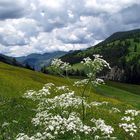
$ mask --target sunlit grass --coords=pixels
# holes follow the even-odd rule
[[[17,135],[20,132],[33,133],[34,129],[31,123],[31,118],[34,116],[35,112],[34,108],[36,107],[36,103],[33,102],[22,98],[22,96],[28,89],[32,89],[36,90],[41,89],[43,85],[50,82],[55,84],[59,86],[65,85],[69,85],[70,89],[74,90],[77,95],[80,95],[82,90],[76,87],[75,86],[74,88],[72,83],[77,79],[72,79],[69,81],[66,79],[59,77],[47,75],[29,70],[12,66],[2,63],[0,63],[0,125],[2,125],[4,121],[5,122],[10,122],[10,123],[14,120],[18,120],[18,124],[14,124],[14,123],[10,126],[13,131],[8,133],[11,135],[10,133],[13,133],[13,137]],[[91,87],[91,91],[90,94],[87,90],[86,95],[88,102],[96,101],[103,102],[101,101],[106,101],[110,103],[110,107],[116,107],[122,110],[124,110],[127,108],[134,108],[139,109],[140,107],[140,99],[139,92],[140,86],[138,85],[130,85],[118,83],[111,82],[107,82],[107,85],[103,85],[96,88]],[[113,127],[115,128],[117,123],[119,123],[119,115],[115,114],[110,117],[112,118],[108,118],[108,112],[109,108],[105,107],[97,109],[91,110],[95,118],[100,118],[98,117],[105,119],[108,123],[112,123]],[[117,134],[120,139],[123,139],[121,135],[119,137],[119,134],[120,130],[117,130]],[[9,131],[1,129],[0,132],[3,131]],[[0,139],[2,139],[2,137],[0,134]],[[87,88],[90,89],[90,87]]]

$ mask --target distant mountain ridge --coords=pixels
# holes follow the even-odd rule
[[[57,52],[48,53],[40,54],[34,53],[27,56],[19,57],[16,58],[16,60],[24,65],[28,64],[29,65],[35,69],[35,70],[39,70],[42,68],[40,67],[47,66],[50,64],[50,63],[52,59],[61,57],[62,56],[68,53],[69,52],[61,51],[55,51]]]
[[[106,43],[112,42],[116,40],[122,40],[130,38],[135,38],[136,36],[139,37],[140,35],[140,29],[133,29],[135,30],[126,31],[122,31],[114,33],[106,39],[97,45],[100,45]]]

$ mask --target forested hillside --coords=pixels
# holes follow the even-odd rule
[[[107,75],[107,78],[112,80],[125,82],[132,83],[140,83],[140,30],[138,29],[139,30],[134,30],[126,32],[119,32],[115,33],[108,38],[104,41],[94,46],[82,51],[77,51],[71,54],[66,55],[61,58],[62,60],[70,63],[73,64],[79,63],[82,59],[86,57],[90,57],[93,58],[93,54],[99,54],[103,56],[103,58],[107,60],[110,64],[112,68],[111,72]]]

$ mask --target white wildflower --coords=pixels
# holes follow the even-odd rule
[[[112,107],[111,111],[109,112],[114,113],[120,113],[121,112],[118,108]]]
[[[84,80],[81,80],[74,82],[74,86],[81,87],[86,86],[84,85],[88,84],[88,81],[90,80],[86,79],[82,79]]]
[[[66,70],[66,71],[71,67],[70,64],[65,62],[61,61],[61,59],[54,59],[51,64],[51,66],[55,68],[56,69]]]
[[[134,117],[135,116],[137,116],[140,112],[140,111],[134,110],[127,110],[126,109],[125,114],[129,114]]]
[[[132,121],[135,119],[129,116],[125,116],[120,120],[128,121],[126,122]]]
[[[6,122],[5,121],[2,125],[2,128],[6,127],[10,125],[10,123]]]
[[[93,101],[95,102],[91,102],[90,105],[91,106],[96,106],[107,105],[109,103],[107,102],[103,101],[105,102],[101,102]]]
[[[97,120],[93,118],[91,121],[95,123],[97,129],[99,129],[102,133],[104,135],[110,136],[110,134],[112,134],[114,130],[111,126],[105,124],[104,120],[101,119],[97,119]]]

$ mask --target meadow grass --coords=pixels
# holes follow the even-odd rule
[[[0,62],[0,125],[1,127],[4,122],[12,122],[13,120],[17,120],[19,122],[16,124],[13,122],[8,129],[6,128],[0,128],[0,135],[0,139],[4,139],[4,137],[1,133],[5,132],[6,134],[10,136],[14,136],[10,139],[14,139],[19,132],[25,132],[30,135],[31,134],[35,131],[33,126],[31,123],[31,118],[33,118],[35,114],[36,103],[26,99],[22,98],[22,96],[26,91],[31,89],[36,90],[37,90],[41,89],[43,85],[50,82],[56,84],[57,86],[68,85],[71,89],[75,91],[77,95],[80,95],[82,90],[73,86],[72,83],[77,79],[71,79],[69,82],[67,79],[55,76],[47,75],[22,68],[20,68],[8,65]],[[114,128],[116,128],[116,132],[118,137],[123,140],[124,138],[125,132],[124,134],[120,133],[121,130],[117,128],[117,126],[116,126],[119,122],[119,115],[115,114],[110,116],[112,117],[108,119],[108,110],[112,107],[116,107],[120,109],[120,110],[124,110],[127,108],[131,108],[140,109],[140,99],[139,92],[140,86],[138,85],[131,85],[113,82],[107,82],[107,84],[95,88],[91,87],[91,92],[86,92],[87,99],[89,102],[94,101],[100,101],[98,102],[106,101],[110,103],[110,107],[105,107],[91,110],[92,114],[97,118],[102,118],[106,120],[107,122],[112,124]],[[126,136],[126,139],[129,139],[128,136]],[[12,132],[9,130],[13,130]],[[89,116],[86,117],[90,117],[90,114]],[[139,136],[136,137],[139,138]],[[88,89],[90,88],[89,86]]]

